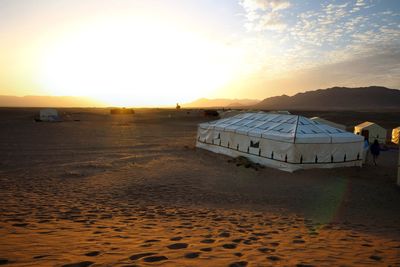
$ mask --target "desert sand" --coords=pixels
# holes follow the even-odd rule
[[[293,174],[240,162],[231,158],[194,148],[197,124],[207,120],[199,112],[183,110],[139,110],[133,115],[110,115],[108,109],[61,109],[65,122],[55,123],[36,123],[33,119],[37,109],[0,109],[0,265],[13,266],[263,266],[400,266],[400,189],[395,185],[398,151],[394,149],[382,152],[377,167],[369,164],[362,168],[348,168],[300,171]]]

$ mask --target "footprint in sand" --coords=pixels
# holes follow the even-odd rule
[[[301,264],[297,264],[296,267],[314,267],[314,265],[309,264],[305,264],[299,263]]]
[[[199,242],[204,243],[214,243],[215,241],[216,240],[212,239],[207,238],[207,239],[202,240]]]
[[[164,256],[149,256],[151,257],[147,257],[143,259],[143,261],[148,262],[156,262],[166,260],[168,260],[168,258]]]
[[[29,225],[28,223],[14,223],[16,224],[12,224],[12,226],[19,227],[25,227]]]
[[[91,251],[93,252],[89,252],[85,254],[85,256],[94,257],[99,255],[100,253],[100,251]]]
[[[191,252],[193,253],[188,253],[183,256],[186,258],[191,259],[198,258],[201,253],[199,252]]]
[[[305,241],[301,239],[294,239],[292,242],[295,244],[300,244],[305,243]]]
[[[267,233],[257,232],[256,233],[252,233],[252,235],[259,236],[267,236],[268,234]]]
[[[232,254],[238,257],[242,257],[243,255],[243,254],[239,252],[235,252],[237,253]]]
[[[237,246],[237,244],[231,243],[226,243],[228,244],[223,244],[222,247],[226,249],[235,249]]]
[[[138,253],[140,254],[135,254],[129,257],[130,260],[136,260],[140,259],[144,257],[151,256],[155,255],[157,253]]]
[[[145,243],[150,243],[159,242],[162,240],[154,239],[149,239],[151,240],[146,240]]]
[[[183,249],[188,247],[188,244],[186,243],[177,243],[173,244],[166,246],[170,249]]]
[[[211,252],[212,250],[212,248],[208,247],[206,248],[201,248],[200,250],[204,252]]]
[[[50,256],[48,255],[37,255],[39,256],[34,256],[33,259],[40,259]],[[1,260],[0,263],[1,265]]]
[[[85,261],[81,262],[69,264],[62,265],[62,267],[87,267],[93,264],[94,264],[94,262],[88,261]]]
[[[244,239],[243,244],[247,245],[251,245],[253,242],[250,240],[245,240]]]
[[[369,257],[371,259],[377,261],[381,261],[382,259],[383,258],[377,255],[373,255]]]
[[[223,232],[219,234],[219,237],[226,237],[224,238],[229,237],[230,237],[230,233],[228,232]]]
[[[183,238],[181,237],[177,236],[179,237],[174,237],[169,240],[173,241],[179,241]]]
[[[280,257],[276,256],[269,256],[266,258],[272,261],[279,261],[280,259]]]
[[[275,252],[275,249],[268,248],[266,247],[262,247],[264,248],[259,248],[258,250],[263,253],[274,252]]]
[[[248,265],[248,262],[244,261],[239,261],[241,262],[235,262],[230,264],[229,267],[244,267]]]
[[[367,247],[372,247],[372,245],[367,243],[363,244],[362,245],[362,246]]]

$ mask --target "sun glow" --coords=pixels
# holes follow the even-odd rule
[[[229,82],[235,76],[234,51],[225,45],[173,25],[141,19],[142,20],[118,20],[94,23],[71,33],[65,34],[42,52],[42,59],[39,72],[40,82],[51,95],[61,95],[89,96],[113,105],[127,106],[131,105],[142,106],[169,105],[179,102],[189,101],[208,94]]]

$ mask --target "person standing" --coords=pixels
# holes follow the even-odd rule
[[[368,162],[368,156],[370,148],[369,144],[368,139],[364,137],[364,141],[363,154],[363,164],[367,164]]]
[[[378,157],[380,153],[380,146],[377,140],[375,140],[373,144],[370,146],[370,150],[373,158],[373,162],[376,166],[377,165],[377,161],[376,163]]]

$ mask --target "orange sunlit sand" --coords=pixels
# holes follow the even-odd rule
[[[0,258],[13,266],[183,266],[270,266],[311,266],[334,265],[364,266],[369,265],[396,266],[399,262],[399,205],[391,205],[400,198],[394,185],[397,151],[384,152],[377,168],[370,164],[360,169],[348,168],[303,171],[292,174],[215,154],[194,147],[197,124],[209,120],[196,110],[136,110],[134,115],[111,115],[108,109],[63,109],[58,111],[65,121],[58,123],[38,123],[27,119],[37,110],[2,109],[2,139],[3,146],[0,195],[2,200],[0,230]],[[336,113],[345,117],[347,113]]]
[[[17,1],[0,1],[0,266],[44,266],[65,267],[210,266],[241,267],[274,266],[312,267],[321,266],[400,266],[400,168],[399,164],[400,100],[400,61],[400,2],[387,0],[296,1],[292,0],[134,0],[55,0]]]

